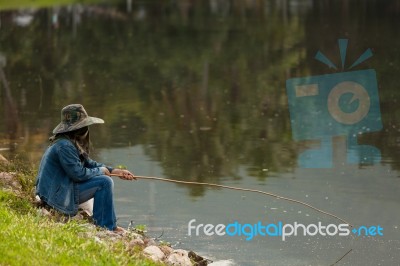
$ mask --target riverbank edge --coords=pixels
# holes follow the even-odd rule
[[[175,250],[171,248],[169,244],[146,236],[143,231],[133,228],[121,233],[116,233],[96,227],[87,218],[83,211],[70,218],[64,216],[53,210],[43,207],[35,200],[34,191],[35,171],[19,162],[7,162],[3,161],[0,165],[0,203],[1,221],[0,230],[5,233],[0,237],[0,254],[4,254],[0,260],[1,264],[12,265],[33,263],[43,265],[55,264],[60,265],[69,265],[73,264],[86,265],[101,264],[118,265],[206,265],[211,262],[193,252],[180,249]]]

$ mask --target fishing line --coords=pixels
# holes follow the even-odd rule
[[[330,266],[333,266],[337,264],[345,257],[351,252],[354,250],[352,249],[351,249],[348,251],[340,258],[334,263]]]
[[[224,185],[209,183],[198,182],[188,181],[175,180],[171,179],[157,177],[141,176],[135,176],[133,177],[140,179],[156,180],[174,183],[177,183],[191,185],[200,185],[204,186],[224,188],[233,190],[251,192],[258,193],[277,198],[283,200],[299,204],[305,206],[318,212],[332,217],[343,222],[351,227],[354,227],[345,220],[331,213],[322,210],[302,201],[282,196],[268,192],[263,191],[259,190],[244,188],[228,186]],[[110,176],[121,176],[118,174],[110,174]]]

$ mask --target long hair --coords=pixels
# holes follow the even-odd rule
[[[50,139],[51,144],[52,144],[57,140],[61,138],[66,138],[70,140],[75,146],[78,150],[81,161],[83,161],[89,157],[90,149],[90,135],[88,126],[72,131],[58,134],[52,136]]]

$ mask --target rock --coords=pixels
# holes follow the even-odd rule
[[[50,217],[52,216],[50,212],[46,209],[45,208],[41,208],[39,211],[40,215]]]
[[[108,240],[113,242],[122,239],[125,235],[120,234],[109,230],[101,230],[96,233],[97,236],[102,239],[108,239]]]
[[[193,264],[191,262],[190,258],[188,257],[188,253],[186,250],[178,249],[174,251],[168,256],[167,262],[168,265],[181,266],[192,266]]]
[[[9,181],[13,179],[14,178],[12,173],[6,172],[0,172],[0,179],[5,181]]]
[[[129,248],[131,249],[135,247],[136,246],[145,246],[145,245],[144,241],[140,238],[136,238],[129,242]]]
[[[159,245],[160,250],[163,252],[166,257],[168,257],[174,250],[170,247],[165,245],[161,245],[160,247]]]
[[[131,238],[138,239],[139,238],[143,240],[143,236],[130,230],[129,231],[129,236],[130,234]]]
[[[154,261],[158,262],[163,260],[165,257],[164,253],[160,250],[160,248],[154,245],[146,247],[142,252]]]
[[[4,187],[13,189],[19,191],[23,188],[16,177],[16,174],[11,172],[0,172],[0,182]]]
[[[188,256],[194,264],[196,266],[205,266],[212,262],[213,261],[211,261],[200,256],[194,252],[193,251],[189,251],[188,254]]]
[[[157,245],[156,241],[154,239],[148,238],[143,240],[145,241],[144,242],[146,246],[153,246]]]

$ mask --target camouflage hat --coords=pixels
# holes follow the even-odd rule
[[[64,107],[61,111],[61,123],[53,130],[53,134],[63,133],[72,131],[89,125],[96,124],[104,123],[104,120],[94,117],[90,117],[87,113],[84,108],[81,104],[72,104]]]

